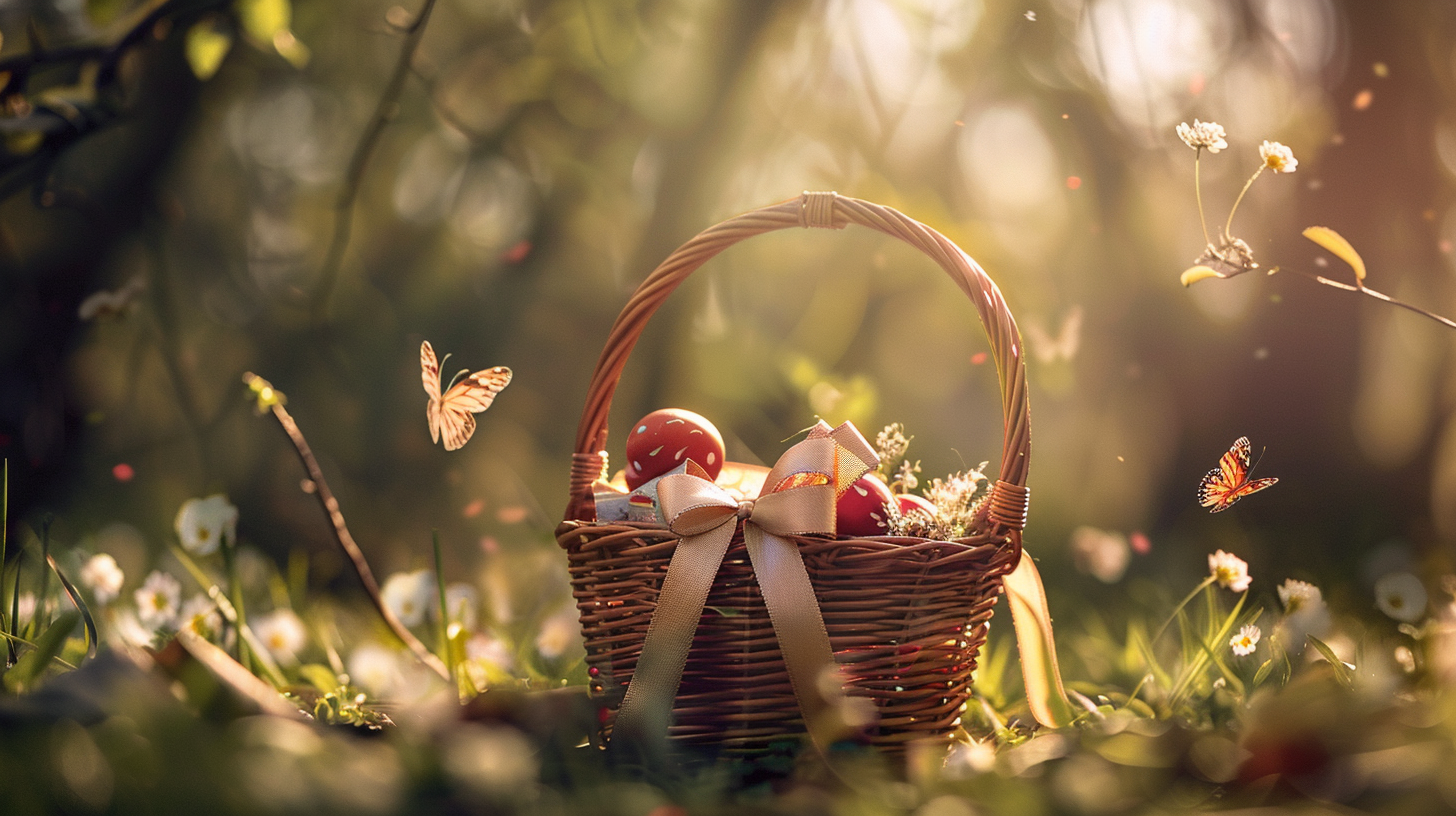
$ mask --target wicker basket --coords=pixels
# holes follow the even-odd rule
[[[916,740],[944,740],[958,724],[1002,578],[1018,564],[1026,515],[1029,432],[1025,373],[1018,330],[998,289],[975,262],[944,236],[888,207],[830,193],[805,193],[803,197],[738,215],[700,233],[669,256],[638,288],[613,326],[591,382],[576,441],[569,506],[556,538],[568,554],[572,587],[584,633],[592,692],[601,703],[601,744],[610,740],[617,708],[636,668],[665,574],[680,539],[664,527],[648,523],[596,521],[592,485],[604,473],[607,416],[619,375],[648,318],[683,279],[725,248],[751,236],[796,226],[840,229],[851,222],[902,239],[938,262],[972,301],[988,334],[1003,396],[1004,440],[999,474],[974,535],[951,542],[901,537],[793,536],[808,573],[848,695],[871,699],[879,718],[863,735],[872,744],[897,753]],[[729,756],[754,756],[799,743],[806,726],[739,529],[712,584],[673,704],[669,734],[674,744]]]

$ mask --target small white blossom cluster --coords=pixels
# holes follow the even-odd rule
[[[1277,173],[1291,173],[1297,170],[1298,161],[1294,156],[1290,148],[1276,141],[1272,142],[1266,140],[1261,143],[1259,151],[1265,166]]]
[[[903,458],[907,452],[909,443],[914,438],[905,436],[903,425],[897,421],[884,427],[876,436],[876,450],[881,463],[886,466]]]
[[[1196,119],[1191,127],[1186,123],[1180,123],[1175,130],[1185,144],[1196,150],[1206,149],[1211,153],[1216,153],[1228,147],[1225,130],[1221,125],[1213,122],[1203,122]]]
[[[937,477],[930,480],[926,486],[923,495],[934,507],[934,514],[917,508],[902,513],[898,506],[886,505],[888,530],[891,535],[913,536],[942,540],[949,540],[966,536],[974,528],[977,516],[985,501],[986,493],[982,490],[989,482],[982,471],[989,463],[983,462],[976,468],[951,474],[944,479]]]

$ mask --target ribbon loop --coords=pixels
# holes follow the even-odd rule
[[[613,740],[656,740],[666,733],[671,708],[712,583],[741,522],[746,549],[812,742],[823,752],[843,732],[843,684],[822,680],[838,671],[830,641],[803,559],[790,536],[834,534],[836,498],[855,481],[878,464],[878,458],[863,436],[848,422],[832,429],[821,420],[802,441],[790,448],[771,469],[759,498],[740,501],[696,472],[664,476],[658,485],[658,501],[668,528],[681,537],[668,567],[635,671],[618,711]]]

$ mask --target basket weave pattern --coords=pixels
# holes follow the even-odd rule
[[[849,695],[871,700],[879,717],[867,736],[871,743],[896,752],[913,740],[942,739],[957,725],[1002,577],[1018,563],[1027,499],[1025,487],[1029,442],[1025,378],[1016,326],[998,290],[981,269],[943,235],[889,208],[829,193],[806,193],[802,198],[747,213],[708,229],[678,249],[643,282],[614,325],[588,392],[572,468],[571,501],[556,537],[568,555],[570,576],[585,639],[593,692],[604,705],[602,740],[609,740],[616,708],[635,668],[678,537],[654,523],[596,522],[590,486],[605,464],[606,418],[618,376],[650,315],[687,275],[729,245],[756,234],[794,226],[841,228],[851,222],[903,239],[940,263],[972,301],[986,330],[1001,382],[1005,433],[999,476],[973,535],[952,542],[900,537],[795,537],[812,582],[836,660],[844,672]],[[805,728],[777,640],[739,532],[714,580],[674,703],[670,735],[674,741],[731,755],[755,755],[798,740]]]

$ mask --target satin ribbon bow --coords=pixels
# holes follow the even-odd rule
[[[757,498],[740,502],[700,471],[664,476],[658,485],[659,506],[669,529],[681,537],[670,561],[639,659],[615,720],[613,744],[624,737],[647,748],[666,735],[672,706],[708,594],[741,520],[746,549],[811,739],[821,750],[828,749],[842,720],[836,711],[843,693],[825,623],[797,545],[785,537],[834,533],[836,499],[857,479],[878,465],[878,457],[863,436],[848,422],[833,429],[821,420],[804,440],[790,448],[771,469]]]

